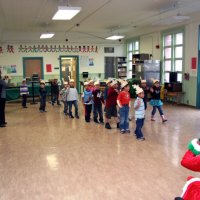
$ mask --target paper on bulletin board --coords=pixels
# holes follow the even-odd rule
[[[50,64],[46,64],[46,72],[52,72],[52,65]]]

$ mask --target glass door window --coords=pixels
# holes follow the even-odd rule
[[[77,71],[76,72],[77,66],[77,58],[75,57],[61,57],[61,79],[64,81],[69,81],[70,79],[74,79],[75,83],[76,86],[77,83],[77,75],[76,77]]]

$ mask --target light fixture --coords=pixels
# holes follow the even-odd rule
[[[47,33],[43,33],[40,35],[40,39],[47,39],[52,38],[55,34],[56,33],[52,33],[46,32]]]
[[[55,14],[52,19],[55,20],[70,20],[81,11],[81,7],[76,7],[62,6],[58,6],[58,10]]]
[[[106,38],[108,40],[118,40],[124,38],[126,36],[118,35],[113,35]]]
[[[176,20],[180,20],[184,21],[185,20],[189,20],[190,18],[190,16],[182,15],[181,16],[180,11],[176,16],[172,17]]]

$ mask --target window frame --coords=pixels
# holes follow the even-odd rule
[[[161,76],[162,78],[162,82],[166,82],[168,80],[165,80],[165,76],[171,72],[177,72],[178,77],[179,76],[181,75],[181,79],[180,82],[183,82],[184,61],[185,43],[185,32],[184,28],[180,28],[178,29],[166,31],[162,33],[162,67],[162,72]],[[175,54],[176,52],[176,48],[178,47],[182,47],[182,57],[178,58],[177,59]],[[176,44],[176,35],[180,33],[182,33],[182,44]],[[166,48],[171,48],[171,58],[165,58],[165,49],[168,49]],[[177,71],[176,68],[176,61],[182,61],[182,70]],[[171,44],[169,45],[165,45],[165,39],[167,35],[171,35]],[[165,62],[167,61],[171,61],[171,70],[165,70]]]

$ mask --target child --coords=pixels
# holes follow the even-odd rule
[[[46,104],[46,100],[47,92],[45,88],[45,81],[40,81],[39,96],[40,94],[40,108],[39,109],[41,113],[46,112],[48,112],[45,110]]]
[[[95,85],[95,89],[92,92],[94,104],[94,121],[95,123],[99,123],[100,122],[102,124],[104,124],[103,119],[102,104],[103,103],[104,103],[103,95],[101,90],[100,89],[100,85],[99,81],[97,81],[93,84]],[[99,116],[99,121],[98,121],[97,117],[98,119],[98,114]]]
[[[64,109],[63,112],[65,115],[70,114],[68,112],[68,108],[69,106],[67,100],[67,90],[69,89],[69,85],[68,82],[64,82],[64,88],[60,91],[61,101],[62,101],[64,105]]]
[[[134,103],[135,114],[136,126],[135,132],[136,138],[137,140],[144,141],[145,139],[143,135],[142,130],[141,130],[144,124],[145,114],[145,108],[143,99],[144,97],[144,93],[143,89],[138,86],[135,85],[133,86],[136,90],[137,98]]]
[[[144,98],[143,98],[145,109],[146,111],[147,107],[148,98],[149,88],[148,89],[147,84],[146,80],[141,80],[140,88],[141,87],[143,89],[144,93]]]
[[[57,102],[57,105],[61,105],[58,98],[59,98],[59,87],[57,81],[57,79],[53,79],[55,80],[53,81],[51,86],[52,98],[52,104],[54,107],[54,103]]]
[[[77,90],[74,85],[74,79],[70,79],[69,84],[70,86],[67,91],[67,101],[69,105],[69,116],[70,118],[74,118],[74,116],[72,114],[72,105],[74,105],[75,109],[75,116],[78,120],[79,119],[78,110],[78,94]]]
[[[95,89],[94,82],[95,81],[91,80],[87,83],[89,84],[89,89],[93,92]]]
[[[130,100],[130,95],[129,93],[130,87],[127,81],[123,81],[122,83],[121,81],[121,90],[122,90],[119,94],[117,98],[117,103],[119,107],[120,121],[119,125],[120,129],[120,131],[122,134],[126,133],[130,133],[129,126],[129,122],[128,118],[129,116]]]
[[[93,97],[91,89],[90,91],[90,86],[88,82],[86,82],[84,83],[85,89],[82,95],[82,100],[85,110],[85,120],[86,122],[90,122],[90,118],[92,107],[93,102],[92,99]]]
[[[153,80],[154,84],[154,85],[150,90],[152,98],[151,96],[150,106],[151,104],[153,107],[153,109],[151,115],[151,121],[155,121],[154,114],[155,116],[156,110],[157,108],[159,112],[162,119],[162,121],[163,123],[167,121],[167,120],[164,116],[164,114],[162,108],[163,103],[162,102],[160,99],[160,93],[161,89],[159,80]]]
[[[105,128],[107,129],[111,129],[110,123],[109,122],[112,116],[113,118],[114,116],[114,119],[117,124],[117,128],[119,128],[119,123],[117,115],[117,109],[116,104],[117,106],[117,101],[118,93],[119,93],[117,89],[118,85],[117,81],[115,80],[114,80],[110,83],[110,87],[108,91],[106,103],[106,121]]]
[[[27,100],[27,96],[29,95],[28,87],[26,83],[26,79],[23,79],[22,83],[20,87],[20,94],[22,97],[22,106],[23,108],[27,108],[26,104]]]

